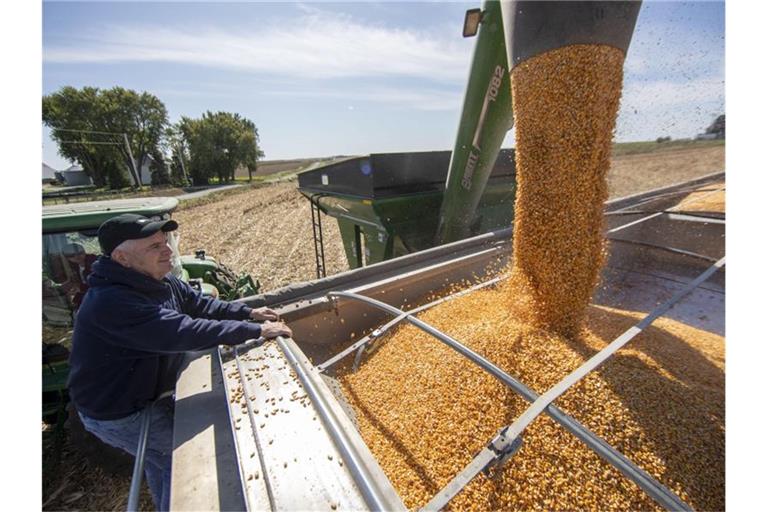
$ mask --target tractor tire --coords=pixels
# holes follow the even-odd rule
[[[71,402],[68,406],[68,425],[69,443],[72,447],[92,464],[110,476],[130,477],[133,471],[134,457],[121,449],[106,444],[85,429],[80,418]]]

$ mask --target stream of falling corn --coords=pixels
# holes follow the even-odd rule
[[[512,73],[513,101],[516,118],[518,196],[515,209],[513,277],[501,286],[472,293],[419,314],[423,320],[468,345],[537,392],[542,394],[643,316],[638,313],[588,305],[603,259],[603,243],[600,232],[610,145],[621,88],[623,55],[613,47],[577,45],[548,52],[519,65]],[[643,468],[696,509],[724,510],[724,356],[723,337],[662,318],[596,371],[591,373],[559,399],[556,404]],[[361,434],[408,507],[422,507],[470,461],[500,428],[513,422],[528,405],[523,399],[451,349],[411,325],[396,330],[357,372],[340,376],[345,395],[355,411]],[[448,505],[451,510],[639,510],[660,509],[642,490],[544,414],[524,432],[524,446],[493,480],[478,476]]]
[[[532,324],[567,335],[576,333],[595,285],[603,259],[602,224],[604,203],[607,197],[606,174],[610,165],[610,149],[622,85],[623,52],[612,47],[592,45],[575,45],[551,51],[521,63],[512,72],[513,109],[515,113],[517,178],[513,250],[515,279],[533,303],[527,311]]]

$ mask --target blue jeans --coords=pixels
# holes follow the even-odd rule
[[[165,511],[169,510],[171,471],[172,438],[173,434],[173,401],[165,399],[156,403],[152,409],[149,433],[147,443],[144,469],[145,477],[155,505],[158,510]],[[85,428],[105,443],[123,450],[135,456],[139,437],[142,410],[125,417],[115,420],[96,420],[78,413]]]

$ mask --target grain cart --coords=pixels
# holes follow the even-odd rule
[[[439,214],[444,195],[446,174],[452,155],[449,151],[374,154],[352,158],[299,174],[299,189],[311,202],[318,278],[325,275],[321,212],[337,219],[349,268],[356,268],[433,247],[440,218]],[[474,233],[481,233],[511,225],[515,192],[515,164],[513,150],[502,150],[487,180],[484,192],[477,197],[476,211],[469,230]]]
[[[43,208],[42,268],[43,372],[43,419],[47,422],[55,422],[66,401],[69,347],[74,314],[87,288],[85,280],[92,264],[101,252],[96,234],[101,223],[114,216],[125,213],[134,213],[153,218],[168,219],[179,204],[176,198],[150,197],[144,198],[75,203],[47,206]],[[257,293],[260,285],[247,275],[238,275],[201,250],[192,255],[181,255],[175,250],[175,273],[205,294],[230,300]]]
[[[551,401],[573,383],[567,380],[542,395],[464,344],[421,320],[417,314],[481,289],[497,287],[506,277],[503,272],[512,255],[510,212],[514,195],[513,156],[498,149],[509,124],[508,65],[553,48],[577,42],[597,42],[627,49],[639,5],[616,2],[512,2],[503,18],[505,30],[515,26],[512,56],[506,56],[499,5],[488,1],[482,9],[468,14],[466,28],[479,19],[481,27],[470,82],[480,84],[480,96],[468,91],[457,146],[453,153],[402,153],[359,157],[299,175],[299,190],[313,202],[313,224],[318,231],[320,211],[338,218],[351,271],[322,278],[322,244],[317,246],[319,279],[242,299],[252,307],[275,307],[294,332],[293,338],[203,352],[192,356],[177,379],[171,505],[172,509],[319,510],[405,510],[403,501],[357,427],[359,421],[337,378],[356,372],[401,324],[409,323],[462,355],[528,402],[535,409],[487,440],[480,453],[466,453],[465,466],[423,506],[425,510],[440,510],[469,483],[514,462],[528,421],[543,413],[576,438],[666,510],[689,510],[690,506],[661,482]],[[662,314],[721,336],[724,330],[724,213],[687,211],[681,198],[703,187],[722,191],[723,172],[689,182],[609,202],[605,206],[605,235],[612,243],[594,303],[650,313],[616,341],[624,343]],[[502,60],[478,64],[484,39]],[[592,358],[579,369],[587,373],[596,367]],[[493,108],[506,101],[506,110],[492,114]],[[391,374],[388,379],[408,379],[408,375]],[[503,229],[491,229],[494,223],[506,223]],[[497,119],[495,127],[485,125],[491,118]]]

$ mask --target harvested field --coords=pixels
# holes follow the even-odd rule
[[[638,464],[697,510],[724,510],[724,338],[662,318],[615,356],[556,401],[557,405]],[[500,428],[512,422],[528,405],[523,399],[446,346],[412,326],[403,326],[355,373],[341,377],[345,393],[354,408],[363,437],[409,508],[422,506],[457,474]],[[544,414],[525,430],[523,447],[495,479],[477,478],[450,503],[451,510],[650,510],[661,509],[636,486]],[[639,313],[592,306],[587,309],[586,326],[573,341],[519,322],[510,292],[504,288],[475,292],[422,313],[419,318],[463,342],[541,394],[644,316]]]
[[[725,167],[725,145],[706,146],[680,149],[659,150],[649,153],[618,156],[612,158],[610,170],[607,177],[610,199],[631,195],[640,192],[690,180],[705,175],[723,171]]]
[[[123,473],[117,474],[107,472],[83,456],[77,449],[69,443],[68,432],[65,433],[65,439],[62,447],[60,463],[56,466],[53,456],[53,436],[52,427],[43,427],[43,480],[42,493],[43,497],[42,510],[65,511],[91,510],[96,511],[125,511],[127,506],[130,483],[130,468]],[[143,483],[139,510],[153,510],[154,506],[146,482]]]
[[[202,247],[210,254],[234,269],[249,273],[260,280],[263,290],[270,290],[293,282],[314,279],[316,275],[314,250],[309,203],[296,189],[296,183],[292,181],[275,184],[225,196],[220,200],[203,205],[180,209],[173,217],[180,223],[180,248],[183,253],[190,253]],[[323,224],[325,241],[326,269],[329,274],[337,273],[347,268],[336,220],[325,218]]]

